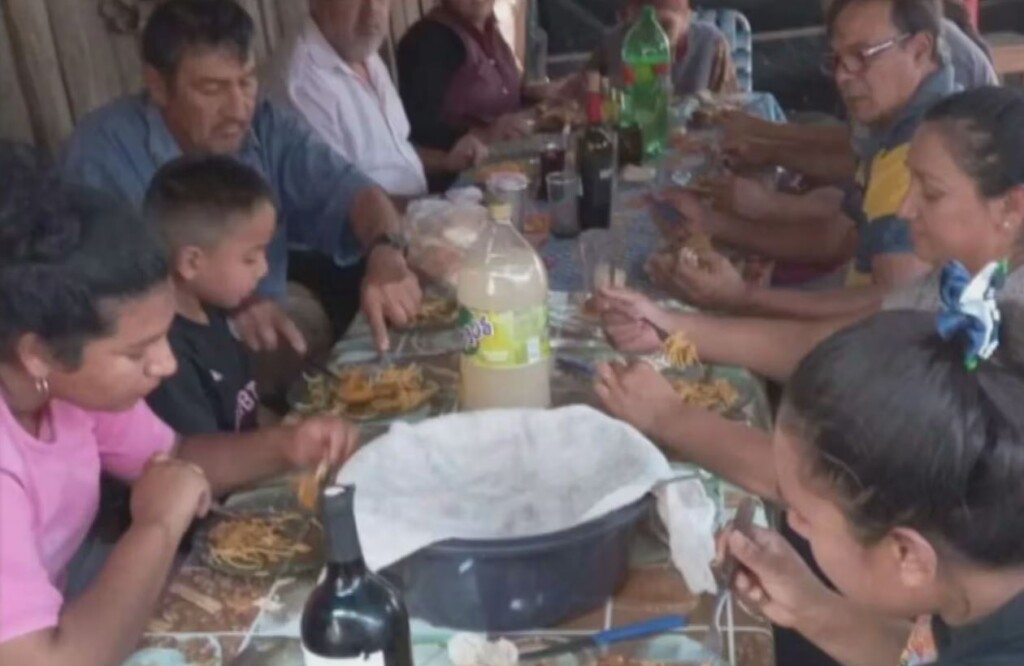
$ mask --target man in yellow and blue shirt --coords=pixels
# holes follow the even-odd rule
[[[911,179],[904,161],[910,140],[928,106],[955,91],[953,69],[940,52],[941,13],[933,0],[834,0],[828,16],[829,53],[826,62],[844,102],[853,131],[853,146],[859,162],[856,181],[850,187],[841,210],[833,203],[813,206],[822,213],[810,223],[794,220],[792,224],[755,225],[710,212],[709,227],[718,238],[770,258],[809,262],[851,258],[849,277],[845,288],[813,292],[741,284],[722,262],[714,263],[711,271],[682,266],[673,280],[687,298],[699,305],[749,315],[807,318],[842,316],[873,310],[890,289],[912,282],[932,268],[916,257],[906,222],[898,213]]]

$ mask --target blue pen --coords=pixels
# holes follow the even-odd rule
[[[582,638],[570,641],[545,649],[520,655],[520,661],[534,661],[568,653],[574,653],[590,649],[597,649],[606,648],[617,643],[644,638],[684,628],[687,624],[687,619],[680,615],[670,615],[659,617],[643,622],[610,629]]]

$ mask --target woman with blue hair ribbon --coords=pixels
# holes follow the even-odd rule
[[[945,336],[968,338],[971,352],[960,354],[960,365],[985,368],[984,358],[994,350],[1000,317],[995,302],[1024,302],[1024,271],[1020,267],[1024,218],[1024,92],[1009,89],[983,88],[948,97],[930,110],[912,142],[908,163],[913,180],[902,211],[910,223],[917,254],[937,268],[918,283],[889,294],[881,310],[913,310],[924,314],[934,335],[938,317]],[[755,493],[785,505],[789,500],[780,496],[771,436],[680,402],[661,377],[645,363],[629,367],[607,366],[600,368],[597,392],[610,412],[636,426],[673,453]],[[617,308],[613,319],[605,313],[606,332],[621,350],[634,352],[656,349],[660,343],[647,321],[671,331],[683,331],[693,340],[704,360],[745,366],[784,381],[818,344],[849,325],[873,314],[870,310],[851,318],[813,321],[743,319],[669,314],[643,298],[634,298],[624,307]],[[895,366],[875,363],[867,352],[854,359],[867,371],[886,377],[900,371]],[[894,422],[902,421],[902,395],[893,394],[884,415]],[[811,562],[814,558],[798,534],[789,534]],[[802,656],[779,663],[812,663]],[[840,376],[857,389],[857,377]]]
[[[788,526],[808,541],[816,561],[836,591],[820,583],[782,535],[765,529],[723,537],[724,548],[736,556],[742,566],[736,585],[742,602],[780,626],[796,630],[843,664],[922,666],[1007,666],[1024,663],[1024,476],[1024,310],[1016,303],[996,303],[1006,264],[995,262],[965,282],[958,266],[944,271],[944,309],[937,320],[926,312],[907,310],[881,312],[828,339],[803,360],[787,385],[771,445],[780,498],[786,499]]]

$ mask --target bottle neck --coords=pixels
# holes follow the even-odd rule
[[[332,581],[337,591],[343,591],[349,589],[358,582],[362,580],[366,577],[367,571],[364,560],[360,558],[356,560],[347,562],[328,562],[326,569],[326,576],[327,580]]]
[[[322,511],[325,534],[327,562],[331,565],[350,567],[355,566],[365,568],[354,512],[354,490],[350,489],[327,496]],[[330,488],[325,492],[330,493],[338,488]]]

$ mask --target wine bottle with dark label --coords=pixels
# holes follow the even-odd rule
[[[604,124],[600,74],[591,71],[587,75],[587,110],[588,124],[578,140],[577,151],[577,163],[581,185],[581,193],[578,210],[581,229],[610,228],[617,162],[615,134]]]
[[[367,569],[361,550],[354,515],[354,486],[328,486],[321,497],[321,511],[327,548],[327,565],[324,577],[310,595],[301,617],[301,639],[305,666],[413,666],[408,615],[399,593],[389,582]]]

